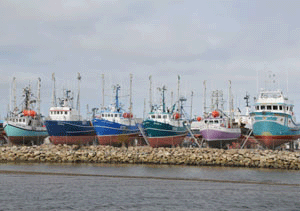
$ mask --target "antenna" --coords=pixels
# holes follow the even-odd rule
[[[77,103],[77,107],[79,118],[80,121],[80,85],[81,77],[79,71],[78,73],[78,78],[77,76],[78,82],[78,90]]]
[[[37,98],[38,96],[37,100],[38,104],[37,111],[38,116],[40,116],[40,102],[41,102],[40,98],[40,94],[41,82],[41,78],[38,78],[38,91],[37,96],[38,94]]]

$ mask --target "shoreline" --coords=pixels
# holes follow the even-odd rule
[[[241,149],[231,149],[227,150],[210,148],[183,148],[179,147],[173,148],[132,147],[125,148],[121,148],[109,146],[99,146],[59,145],[42,145],[38,146],[4,146],[0,147],[0,163],[9,162],[42,163],[109,163],[132,164],[177,165],[204,166],[240,167],[251,168],[287,169],[296,170],[300,170],[300,152],[281,151],[275,150]]]

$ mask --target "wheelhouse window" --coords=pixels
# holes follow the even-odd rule
[[[292,113],[293,111],[293,107],[291,105],[290,110]]]
[[[151,118],[154,119],[155,119],[155,115],[151,115]]]
[[[267,105],[267,110],[272,110],[272,106],[271,105]]]
[[[167,115],[163,115],[163,119],[167,119]]]
[[[261,107],[261,110],[265,110],[265,106],[263,104]]]
[[[219,123],[219,121],[218,120],[214,120],[214,123]]]
[[[278,110],[278,106],[277,105],[273,105],[273,110]]]
[[[259,106],[256,106],[256,110],[259,110]]]
[[[25,119],[23,119],[23,122],[25,122]]]
[[[286,108],[287,112],[289,109],[288,105]]]
[[[283,106],[281,104],[279,107],[279,110],[283,110]]]
[[[208,120],[205,120],[205,123],[208,123]]]
[[[115,114],[115,117],[118,117],[118,114]]]
[[[104,117],[104,114],[100,115],[103,117]]]
[[[69,114],[67,113],[69,112],[65,111],[65,115]]]

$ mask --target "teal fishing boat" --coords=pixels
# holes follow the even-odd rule
[[[39,111],[40,110],[38,107],[38,112],[34,111],[32,105],[40,101],[38,97],[38,100],[33,99],[33,95],[31,91],[31,87],[30,86],[23,89],[24,103],[23,101],[22,110],[15,107],[13,111],[8,113],[8,117],[4,123],[4,127],[5,133],[8,139],[11,144],[22,145],[26,145],[43,144],[44,140],[48,135],[46,128],[43,123],[42,117]],[[38,87],[40,87],[40,78]]]
[[[147,138],[150,146],[155,147],[165,147],[176,146],[181,145],[188,132],[186,126],[184,125],[185,121],[182,117],[182,113],[175,112],[175,103],[171,110],[166,109],[165,102],[165,93],[166,89],[164,85],[161,90],[162,94],[162,105],[158,107],[153,107],[147,118],[143,122],[143,127],[146,133]]]

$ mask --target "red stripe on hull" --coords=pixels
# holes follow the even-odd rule
[[[48,136],[12,136],[8,137],[10,143],[14,145],[33,145],[31,144],[39,145],[44,143],[44,139]]]
[[[99,146],[100,145],[104,145],[117,146],[121,146],[123,142],[127,144],[132,145],[133,141],[140,136],[138,135],[140,134],[124,134],[122,135],[104,136],[97,136]]]
[[[300,138],[300,135],[296,135],[298,136],[255,136],[256,139],[265,146],[269,148],[274,148],[279,146],[283,144],[291,141],[296,140],[299,138]]]
[[[84,145],[93,144],[93,143],[95,140],[95,136],[50,136],[49,138],[52,143],[56,145],[59,144],[64,144],[71,145],[75,144],[80,145]]]
[[[179,136],[160,137],[147,137],[149,143],[151,147],[172,147],[179,146],[181,145],[183,141],[186,136],[186,133],[185,135]]]

